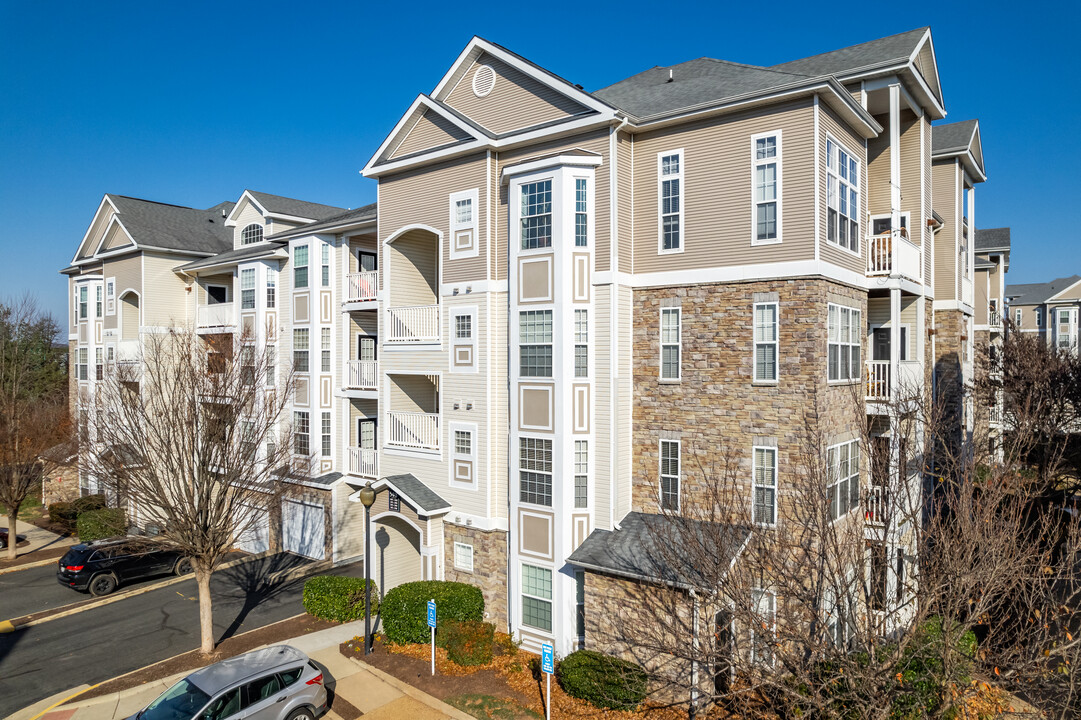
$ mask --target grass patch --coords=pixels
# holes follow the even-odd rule
[[[491,695],[473,694],[465,694],[446,698],[445,702],[453,707],[481,720],[518,720],[523,719],[540,720],[541,716],[536,712],[523,707],[514,701],[495,697]]]
[[[45,513],[45,509],[42,505],[39,494],[32,492],[21,505],[18,518],[20,522],[25,522],[29,523],[33,520],[41,519]],[[7,507],[0,503],[0,517],[6,518],[7,514]]]

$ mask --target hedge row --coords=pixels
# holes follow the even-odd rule
[[[452,621],[482,621],[484,610],[483,594],[479,588],[463,583],[440,581],[418,581],[399,585],[385,594],[380,607],[380,616],[386,638],[396,644],[424,643],[430,640],[430,631],[427,624],[427,600],[435,599],[437,607],[437,620],[440,625]]]
[[[570,654],[556,665],[557,680],[565,692],[574,697],[585,700],[600,708],[634,710],[645,697],[647,692],[647,676],[645,671],[634,663],[590,650],[580,650]]]
[[[48,509],[50,520],[64,526],[69,530],[76,530],[78,517],[87,512],[104,509],[107,505],[104,495],[97,494],[81,497],[69,502],[60,502],[49,504]]]
[[[89,510],[78,515],[77,524],[77,533],[81,542],[88,543],[101,539],[125,535],[127,527],[126,517],[123,510],[118,508],[103,508],[96,510]]]
[[[363,578],[332,576],[316,576],[307,580],[304,585],[302,599],[303,607],[308,614],[321,619],[337,622],[348,622],[365,617],[365,583]],[[370,580],[372,608],[373,615],[378,607],[378,592],[375,582]]]

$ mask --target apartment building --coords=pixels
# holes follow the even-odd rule
[[[986,353],[989,360],[993,360],[1001,350],[1004,334],[1003,318],[1006,311],[1006,293],[1005,276],[1009,269],[1011,238],[1010,228],[976,229],[974,237],[975,267],[974,346],[976,353]],[[997,457],[1001,447],[1003,398],[1001,392],[996,392],[992,398],[984,398],[985,407],[978,408],[975,418],[977,434],[985,437],[990,455]],[[980,369],[977,365],[977,385],[979,385]]]
[[[1036,333],[1056,348],[1078,352],[1078,319],[1081,308],[1081,276],[1075,274],[1046,283],[1014,284],[1005,287],[1005,297],[1012,324],[1011,331],[1026,333]]]

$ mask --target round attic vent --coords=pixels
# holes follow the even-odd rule
[[[472,83],[472,87],[474,94],[478,97],[484,97],[488,95],[494,87],[495,81],[495,74],[493,69],[489,66],[485,65],[481,65],[475,72]]]

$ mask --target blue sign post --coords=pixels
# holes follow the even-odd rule
[[[434,677],[435,671],[435,634],[437,622],[437,613],[435,599],[430,599],[427,603],[427,623],[431,630],[431,673]]]
[[[546,675],[547,688],[546,711],[546,720],[550,720],[551,708],[551,676],[554,672],[554,651],[552,643],[544,643],[541,647],[541,662],[542,670]]]

